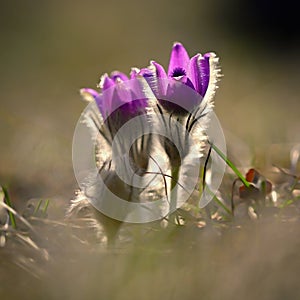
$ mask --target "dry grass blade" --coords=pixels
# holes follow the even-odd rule
[[[37,232],[31,224],[23,217],[11,207],[4,203],[5,202],[0,202],[0,206],[4,207],[6,209],[19,219],[22,223],[26,225],[30,230],[36,234],[38,234]]]

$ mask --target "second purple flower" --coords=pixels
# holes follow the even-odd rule
[[[213,94],[215,89],[215,84],[219,76],[218,59],[214,53],[207,53],[203,55],[199,53],[190,58],[186,50],[182,44],[177,42],[173,46],[170,57],[168,71],[166,72],[163,66],[154,61],[151,61],[151,65],[148,69],[151,74],[147,73],[145,77],[147,78],[149,83],[160,103],[167,111],[177,114],[186,114],[187,112],[192,110],[200,104],[207,93],[211,84]]]

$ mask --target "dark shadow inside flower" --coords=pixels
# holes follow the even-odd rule
[[[148,167],[149,162],[151,139],[152,141],[152,135],[150,134],[146,134],[144,135],[143,135],[134,142],[131,146],[129,151],[130,163],[131,167],[133,170],[137,175],[144,175]]]
[[[169,139],[170,138],[162,137],[164,146],[164,148],[170,160],[173,167],[177,166],[178,168],[181,164],[181,158],[180,153],[174,142]]]
[[[187,75],[185,70],[183,68],[179,67],[178,67],[174,69],[171,74],[171,77],[175,78],[185,76]]]

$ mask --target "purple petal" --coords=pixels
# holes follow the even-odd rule
[[[116,84],[112,98],[111,114],[113,122],[118,122],[123,125],[125,123],[130,119],[145,112],[145,108],[147,104],[145,100],[145,96],[142,90],[138,79],[133,79],[129,81],[120,81]]]
[[[189,82],[188,78],[184,84],[180,81],[182,80],[178,80],[171,79],[169,82],[165,98],[159,99],[159,101],[166,110],[175,114],[176,115],[185,115],[196,107],[201,102],[202,98],[194,89],[189,87]]]
[[[131,68],[130,77],[130,79],[135,79],[139,73],[141,71],[139,69],[134,67],[135,68]]]
[[[111,77],[115,83],[118,78],[122,80],[123,81],[129,80],[128,79],[127,75],[123,73],[118,71],[115,71],[111,73]]]
[[[187,52],[181,43],[175,43],[172,50],[169,65],[168,72],[168,76],[173,77],[174,71],[183,70],[183,71],[187,70],[189,62],[189,56]]]
[[[200,55],[202,54],[198,54],[191,58],[188,71],[188,75],[191,80],[193,83],[196,91],[202,96],[204,96],[207,90],[210,78],[210,65],[209,60],[212,54],[208,53],[203,56]]]
[[[113,81],[111,78],[107,75],[109,74],[104,74],[101,78],[100,83],[99,85],[102,90],[104,91],[115,85],[114,79]]]
[[[154,61],[151,61],[151,65],[155,68],[154,69],[155,74],[153,82],[150,84],[152,89],[156,95],[157,98],[165,97],[163,96],[166,94],[168,83],[168,78],[164,68],[159,64]]]
[[[198,54],[191,58],[189,65],[188,74],[188,76],[192,82],[196,91],[202,95],[201,75],[200,73],[199,60],[201,56],[202,55]]]
[[[94,100],[98,97],[99,93],[93,89],[89,88],[82,88],[81,90],[80,88],[80,93],[84,100],[88,101],[89,102],[93,101]]]
[[[97,101],[97,103],[99,107],[103,117],[106,118],[111,112],[112,104],[112,100],[115,89],[116,84],[115,83],[108,75],[109,74],[104,74],[101,78],[100,83],[99,85],[102,90],[101,100],[99,96],[99,101]]]
[[[102,116],[105,119],[107,115],[107,106],[104,99],[103,95],[99,94],[95,100]]]
[[[202,86],[200,94],[203,96],[204,96],[207,90],[209,84],[210,76],[210,62],[209,62],[211,55],[208,53],[199,59],[199,64],[201,79],[201,86]]]
[[[131,89],[132,93],[134,96],[134,100],[138,100],[146,98],[145,97],[145,90],[147,90],[148,86],[148,84],[145,88],[145,84],[141,77],[146,77],[146,82],[149,75],[149,70],[144,69],[132,68],[130,74],[130,78],[131,80],[127,83],[129,88]]]
[[[130,86],[120,79],[118,79],[118,81],[116,84],[112,98],[112,110],[114,110],[121,106],[125,103],[132,101],[132,95]]]
[[[147,68],[143,68],[139,71],[138,75],[140,75],[144,77],[145,78],[153,77],[153,72]]]
[[[155,69],[157,77],[162,78],[167,78],[167,75],[163,67],[159,64],[154,61],[149,62],[155,67]]]

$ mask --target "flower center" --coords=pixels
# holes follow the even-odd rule
[[[175,77],[186,76],[186,71],[182,68],[178,67],[174,69],[172,73],[172,77]]]

